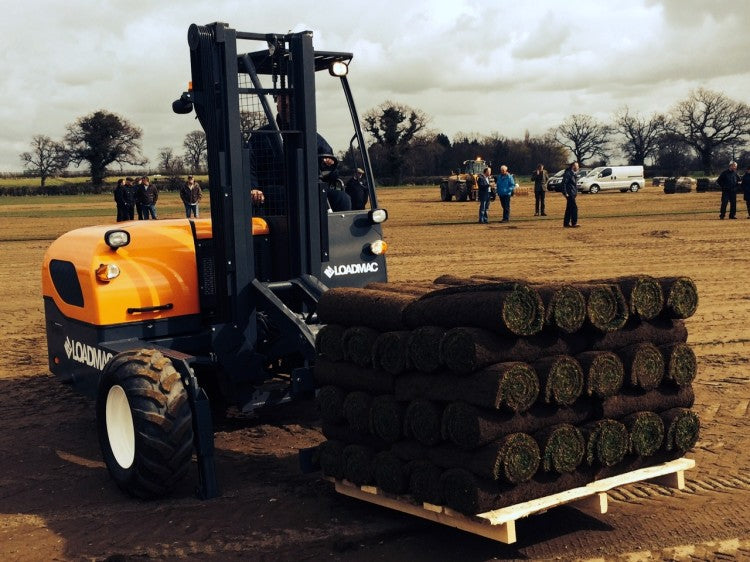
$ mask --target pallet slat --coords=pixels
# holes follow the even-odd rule
[[[542,513],[556,506],[570,504],[579,509],[598,514],[605,514],[608,509],[608,491],[620,486],[647,480],[654,480],[664,485],[681,489],[685,488],[684,471],[696,467],[693,459],[681,458],[666,463],[629,472],[555,494],[472,516],[459,513],[444,506],[429,504],[416,504],[408,498],[397,497],[385,494],[375,486],[357,486],[352,483],[326,478],[334,483],[336,492],[351,497],[392,509],[508,544],[516,542],[515,521],[533,514]]]

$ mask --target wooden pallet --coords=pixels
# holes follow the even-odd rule
[[[642,481],[653,480],[663,485],[683,490],[685,484],[684,471],[696,467],[693,459],[682,458],[666,463],[640,469],[593,482],[587,485],[503,508],[471,516],[459,513],[447,507],[424,503],[419,505],[407,498],[390,495],[373,486],[357,486],[349,482],[330,479],[335,485],[336,492],[355,498],[466,531],[507,544],[515,543],[516,539],[515,521],[536,513],[542,513],[553,507],[569,504],[584,511],[602,514],[606,513],[608,508],[608,491],[620,486]]]

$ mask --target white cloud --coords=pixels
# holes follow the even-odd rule
[[[180,152],[184,134],[199,127],[193,117],[173,115],[170,104],[185,88],[191,74],[186,36],[189,24],[225,21],[237,29],[262,32],[313,31],[316,48],[354,52],[350,79],[361,114],[388,99],[417,107],[432,117],[431,128],[452,137],[458,132],[498,133],[513,137],[543,133],[573,113],[587,113],[605,121],[623,104],[643,113],[666,110],[699,86],[719,90],[740,101],[749,102],[750,72],[744,59],[750,50],[750,35],[746,32],[750,3],[743,0],[634,0],[630,2],[583,0],[565,3],[554,0],[504,1],[488,0],[413,0],[409,2],[386,0],[368,6],[343,0],[312,2],[301,0],[280,1],[273,5],[257,0],[184,1],[178,4],[144,0],[118,1],[70,0],[67,4],[45,0],[6,6],[0,26],[0,97],[0,171],[20,171],[19,153],[26,150],[33,134],[44,134],[60,139],[69,123],[100,108],[120,114],[144,130],[144,154],[154,161],[160,147],[171,147]],[[319,120],[322,131],[336,144],[336,125],[323,110]]]

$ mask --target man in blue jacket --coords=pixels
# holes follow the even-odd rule
[[[497,177],[496,183],[497,195],[500,201],[503,211],[503,219],[499,222],[508,222],[510,214],[510,200],[515,187],[515,180],[513,176],[508,173],[508,169],[506,165],[502,165],[500,168],[500,173]]]
[[[477,179],[478,190],[477,194],[477,198],[479,202],[479,217],[478,222],[481,224],[488,224],[488,211],[490,204],[490,180],[491,168],[486,167]]]
[[[578,210],[576,202],[577,188],[577,180],[576,173],[579,168],[578,162],[574,160],[564,172],[562,180],[562,192],[566,200],[566,205],[563,224],[564,227],[578,227]]]

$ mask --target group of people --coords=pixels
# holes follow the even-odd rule
[[[721,188],[721,200],[719,218],[723,220],[729,206],[729,219],[736,219],[737,193],[741,189],[743,193],[743,198],[746,204],[748,214],[747,218],[750,219],[750,166],[748,166],[744,175],[740,176],[737,171],[737,162],[731,161],[727,170],[723,171],[716,181]]]
[[[576,175],[578,168],[578,162],[572,162],[563,175],[563,194],[566,199],[566,207],[563,224],[564,227],[578,227],[578,215],[576,201],[577,190]],[[508,167],[503,164],[500,168],[500,173],[496,178],[497,195],[503,211],[501,223],[510,222],[510,204],[516,185],[513,175],[508,172]],[[490,188],[491,168],[486,167],[477,179],[479,208],[479,224],[488,224],[488,211],[490,203]],[[545,199],[546,185],[549,178],[543,164],[539,164],[535,171],[531,173],[531,178],[534,183],[535,207],[535,216],[546,216],[545,207]]]
[[[116,204],[117,222],[130,220],[134,220],[136,213],[139,220],[157,219],[156,204],[158,197],[158,190],[155,184],[151,184],[148,176],[143,176],[134,180],[132,177],[120,178],[114,190],[114,199]]]

